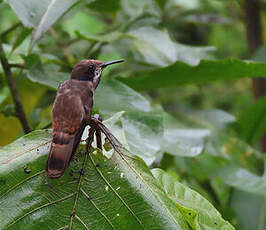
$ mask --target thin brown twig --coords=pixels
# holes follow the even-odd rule
[[[13,63],[15,64],[9,64],[9,67],[12,68],[18,68],[23,69],[27,69],[29,68],[25,65],[23,64],[19,64]]]
[[[256,50],[262,46],[263,44],[263,29],[261,11],[261,2],[258,0],[245,0],[244,3],[244,7],[246,19],[246,34],[248,45],[249,52],[250,56],[254,54]],[[262,97],[266,95],[266,79],[264,78],[260,78],[258,75],[258,78],[254,78],[252,81],[253,85],[253,94],[255,99],[257,100]],[[260,150],[265,153],[266,153],[266,131],[261,138],[260,141]]]
[[[27,120],[25,112],[22,104],[21,99],[18,93],[17,87],[14,79],[12,75],[11,69],[5,54],[2,44],[1,39],[0,41],[0,59],[8,85],[10,89],[13,100],[15,104],[16,111],[16,115],[20,121],[21,124],[25,133],[29,133],[31,130],[31,129]]]
[[[21,22],[19,22],[15,24],[1,33],[0,36],[2,38],[12,31],[16,29],[17,27],[21,25]]]

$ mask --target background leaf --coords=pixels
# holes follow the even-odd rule
[[[176,181],[169,175],[161,169],[153,169],[152,172],[156,179],[157,179],[168,195],[175,203],[178,208],[183,214],[186,218],[187,221],[192,229],[235,229],[229,222],[223,220],[219,212],[204,198],[196,192]]]
[[[49,29],[58,19],[64,13],[76,2],[76,0],[64,1],[50,0],[46,0],[39,2],[32,0],[22,2],[17,0],[9,0],[10,5],[16,14],[23,23],[25,27],[34,28],[35,30],[32,41],[33,43],[40,38],[41,35]]]
[[[187,64],[180,62],[176,62],[175,64],[148,72],[139,74],[140,76],[136,78],[118,78],[123,82],[131,87],[135,89],[142,90],[152,89],[190,83],[199,83],[201,84],[213,81],[224,80],[248,77],[266,76],[265,63],[249,62],[238,60],[231,59],[231,60],[214,61],[208,60],[202,60],[198,65],[194,66],[190,66]]]
[[[238,119],[237,124],[239,131],[240,136],[247,142],[251,144],[253,144],[265,133],[266,129],[266,97],[263,97],[239,115]]]
[[[56,89],[58,88],[59,84],[69,79],[69,73],[64,73],[56,71],[55,70],[52,65],[43,67],[40,58],[37,54],[31,54],[23,57],[29,69],[27,72],[27,77],[34,82],[38,82],[39,83],[50,87]]]

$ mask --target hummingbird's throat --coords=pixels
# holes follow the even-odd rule
[[[101,78],[102,70],[103,69],[99,68],[95,70],[95,75],[93,79],[93,83],[94,89],[96,89],[99,83]]]

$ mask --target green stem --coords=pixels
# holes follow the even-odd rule
[[[22,103],[21,99],[19,95],[16,83],[14,78],[13,78],[10,66],[2,45],[2,41],[0,39],[0,59],[8,85],[10,89],[13,100],[15,105],[16,111],[16,115],[20,121],[21,124],[25,133],[29,133],[31,130],[30,126],[26,117],[26,116]]]

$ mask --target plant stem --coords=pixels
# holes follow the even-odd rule
[[[21,23],[19,22],[15,24],[6,30],[1,33],[0,36],[2,38],[8,34],[9,33],[16,29],[17,27],[21,25]]]
[[[29,68],[23,64],[9,64],[10,69],[11,68],[15,67],[13,68],[27,69]]]
[[[0,59],[4,72],[8,85],[10,89],[13,100],[15,104],[16,111],[16,115],[20,121],[21,124],[25,133],[29,133],[31,130],[24,111],[20,96],[19,96],[16,84],[11,71],[10,66],[6,57],[6,55],[3,48],[1,40],[0,41]]]
[[[246,20],[246,30],[249,52],[250,56],[254,54],[254,53],[259,47],[263,45],[262,24],[262,22],[260,12],[260,1],[258,0],[245,0],[244,5]],[[264,78],[254,78],[252,84],[253,82],[253,93],[254,97],[256,100],[266,95],[266,79]],[[262,152],[266,152],[266,134],[265,132],[260,141],[261,150]]]

